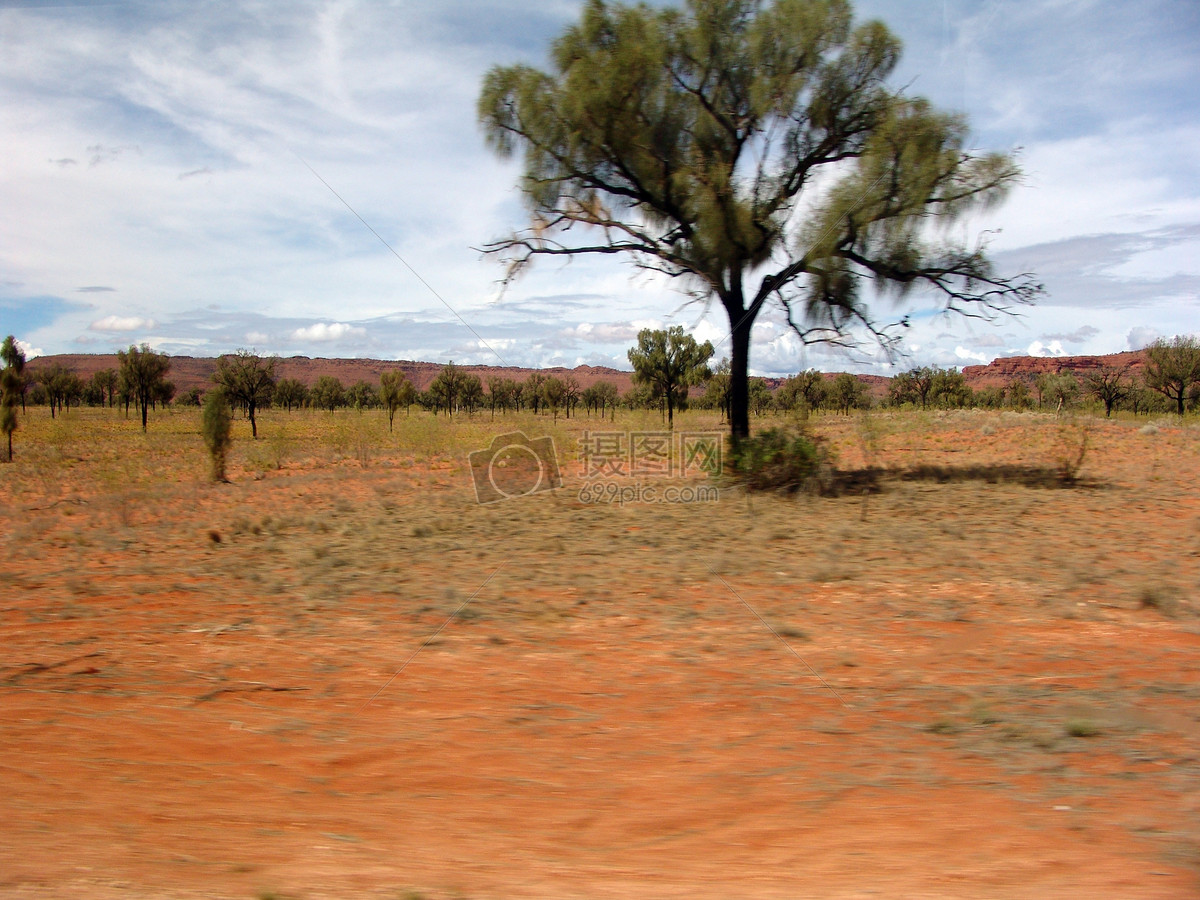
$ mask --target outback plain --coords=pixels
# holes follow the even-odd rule
[[[1200,888],[1200,431],[1194,420],[972,411],[814,415],[807,426],[831,447],[844,484],[833,495],[754,493],[706,472],[654,482],[700,502],[629,502],[640,479],[611,475],[622,493],[586,492],[585,432],[664,431],[657,414],[619,412],[615,419],[398,414],[392,434],[382,412],[262,412],[257,442],[239,419],[227,485],[209,482],[197,411],[175,407],[152,415],[148,433],[113,409],[75,409],[53,421],[40,409],[21,419],[14,464],[1,466],[0,601],[0,898],[316,898],[939,897],[1190,897]],[[481,506],[466,457],[513,430],[553,439],[563,487]],[[725,431],[716,414],[687,412],[675,421],[680,432]]]

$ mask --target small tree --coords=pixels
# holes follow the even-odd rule
[[[466,374],[451,361],[442,370],[430,385],[429,392],[437,409],[444,409],[448,416],[452,416],[454,411],[462,400],[462,395],[467,383]],[[482,394],[482,386],[479,393]]]
[[[706,383],[704,395],[701,399],[702,405],[707,408],[721,410],[723,422],[729,415],[730,389],[730,361],[726,358],[719,363]]]
[[[160,396],[165,383],[165,377],[170,368],[170,361],[166,354],[153,352],[147,343],[139,347],[131,345],[127,351],[118,351],[118,357],[120,362],[119,377],[120,388],[126,399],[126,411],[130,401],[135,402],[141,413],[143,433],[147,430],[148,409],[152,401]]]
[[[5,365],[0,372],[0,430],[6,435],[8,448],[7,461],[11,462],[13,458],[12,436],[18,425],[16,406],[21,402],[24,389],[23,372],[25,364],[25,354],[17,344],[14,336],[8,335],[0,347],[0,357]]]
[[[94,373],[92,377],[92,382],[103,394],[107,401],[106,406],[111,407],[114,405],[115,395],[118,388],[118,376],[116,371],[112,369],[104,369]]]
[[[555,422],[559,411],[565,402],[566,388],[562,379],[551,375],[544,382],[542,388],[542,395],[544,404],[552,413]]]
[[[227,482],[226,467],[228,452],[232,442],[232,410],[223,388],[217,387],[207,393],[203,406],[201,427],[204,440],[210,455],[212,480],[218,482]]]
[[[200,387],[191,387],[180,396],[180,402],[185,406],[200,408],[203,404],[205,393]]]
[[[973,398],[973,394],[962,373],[955,368],[944,370],[940,368],[933,368],[927,395],[937,406],[948,409],[955,408],[961,408],[971,405]]]
[[[1079,391],[1079,385],[1077,379],[1069,372],[1060,372],[1048,376],[1044,381],[1043,390],[1044,397],[1047,402],[1054,405],[1058,413],[1074,405],[1078,397]]]
[[[532,371],[522,386],[521,397],[524,404],[532,409],[534,414],[539,413],[543,400],[543,385],[548,377],[540,371]]]
[[[750,409],[756,416],[760,416],[770,409],[774,403],[774,397],[765,378],[759,377],[753,377],[749,378],[748,393]]]
[[[892,381],[889,393],[891,401],[896,405],[900,405],[909,401],[915,405],[919,403],[922,410],[926,410],[937,373],[941,371],[935,367],[925,366],[911,369],[896,376]]]
[[[69,400],[75,386],[74,381],[78,381],[71,371],[59,362],[54,362],[37,372],[37,379],[42,388],[51,412],[52,419],[56,417],[56,411],[62,411]]]
[[[370,384],[364,380],[359,380],[347,390],[346,394],[349,405],[359,410],[373,408],[380,405],[379,392]]]
[[[218,358],[216,371],[213,376],[213,381],[224,390],[228,402],[245,407],[252,427],[252,438],[257,439],[256,410],[270,404],[276,380],[276,359],[262,357],[249,350],[242,349],[233,354]]]
[[[1144,377],[1147,387],[1160,393],[1175,404],[1177,413],[1181,416],[1185,413],[1185,403],[1192,387],[1200,383],[1200,341],[1190,336],[1177,336],[1170,340],[1159,339],[1148,348]]]
[[[321,409],[327,409],[332,413],[339,407],[344,405],[345,392],[342,383],[335,376],[322,375],[317,380],[310,392],[310,402],[313,407]]]
[[[1114,407],[1126,397],[1129,391],[1128,366],[1104,366],[1088,373],[1084,382],[1084,389],[1090,395],[1095,397],[1104,404],[1106,417],[1110,417]]]
[[[673,326],[666,330],[643,329],[638,336],[638,345],[628,351],[628,357],[634,368],[634,382],[649,386],[654,397],[665,401],[669,427],[673,427],[673,415],[676,408],[681,408],[686,402],[688,391],[691,386],[703,383],[711,374],[707,364],[714,354],[713,344],[707,341],[700,344],[680,326]]]
[[[476,374],[463,372],[460,384],[459,406],[467,411],[468,415],[472,415],[484,405],[485,397],[481,379]]]
[[[1007,386],[1005,390],[1006,400],[1009,406],[1019,410],[1028,409],[1032,404],[1030,388],[1027,382],[1015,377]]]
[[[301,408],[308,398],[308,389],[296,378],[281,378],[275,385],[272,401],[276,406],[283,406],[289,414],[293,408]]]
[[[834,380],[829,392],[829,398],[834,407],[840,412],[848,415],[852,409],[859,408],[865,405],[867,398],[867,392],[863,383],[854,375],[847,373],[840,373]]]
[[[382,373],[379,397],[380,401],[388,413],[389,431],[393,431],[393,424],[395,413],[402,405],[407,407],[411,405],[415,390],[411,382],[403,372],[394,370]]]

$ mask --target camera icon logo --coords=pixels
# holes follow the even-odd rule
[[[488,448],[467,454],[478,504],[488,504],[553,490],[563,486],[552,437],[547,436],[531,440],[522,432],[516,431],[496,436]]]

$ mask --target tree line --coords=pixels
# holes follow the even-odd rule
[[[32,373],[13,335],[0,346],[0,430],[6,437],[11,461],[12,436],[27,405],[49,407],[52,418],[78,405],[134,409],[146,431],[149,411],[171,404],[201,407],[207,393],[218,390],[229,407],[246,415],[257,438],[257,413],[271,407],[292,410],[384,409],[391,429],[398,410],[410,414],[413,407],[445,416],[526,412],[557,416],[613,416],[618,408],[660,410],[670,426],[675,412],[690,406],[730,414],[732,375],[729,359],[709,369],[713,348],[676,328],[642,331],[628,355],[633,368],[631,388],[622,395],[614,384],[602,381],[583,388],[572,374],[551,375],[535,370],[522,380],[501,376],[482,378],[452,363],[445,365],[426,390],[419,390],[402,371],[385,371],[376,385],[362,379],[347,387],[335,376],[321,375],[310,387],[297,379],[277,376],[277,359],[244,350],[218,357],[210,389],[192,388],[178,396],[169,375],[170,358],[143,345],[118,352],[118,368],[101,370],[85,380],[57,361]],[[825,411],[844,414],[878,405],[891,408],[944,409],[1071,409],[1091,401],[1109,416],[1118,409],[1136,414],[1174,412],[1180,415],[1200,405],[1200,341],[1188,335],[1151,344],[1140,373],[1127,366],[1103,366],[1084,372],[1043,372],[1031,378],[1014,378],[1006,384],[973,390],[958,369],[923,365],[893,376],[883,397],[874,396],[865,380],[845,372],[831,377],[812,369],[792,375],[776,385],[761,377],[750,377],[747,386],[748,411],[754,415]]]

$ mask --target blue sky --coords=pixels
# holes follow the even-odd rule
[[[243,347],[280,355],[355,356],[518,365],[626,365],[625,353],[640,328],[679,323],[717,344],[728,331],[721,312],[688,305],[667,286],[609,258],[541,264],[501,296],[498,266],[472,249],[522,223],[516,163],[497,160],[485,149],[473,112],[481,77],[492,64],[523,61],[542,66],[550,40],[579,15],[581,1],[223,3],[0,0],[0,334],[15,333],[33,353],[107,352],[141,341],[172,354],[213,355]],[[1109,2],[1071,0],[860,0],[857,16],[882,18],[906,44],[896,84],[969,117],[976,149],[1019,149],[1026,182],[1001,209],[967,223],[965,238],[987,231],[1000,272],[1035,271],[1049,292],[1038,306],[994,325],[921,314],[919,301],[900,368],[927,363],[961,366],[1002,356],[1104,353],[1137,348],[1160,336],[1200,332],[1200,4],[1184,0]],[[894,372],[869,346],[856,353],[800,347],[781,321],[766,316],[755,333],[752,369],[782,375],[807,367]],[[400,255],[398,260],[330,190],[331,186]]]

